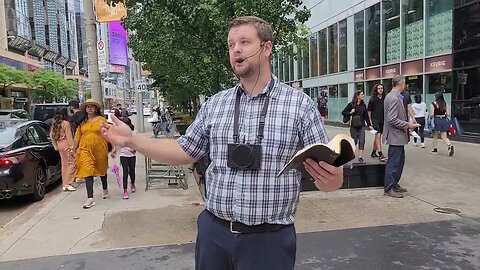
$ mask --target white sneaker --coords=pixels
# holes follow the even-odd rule
[[[95,203],[93,198],[88,198],[84,205],[83,204],[83,209],[88,209],[96,205],[95,204]]]
[[[66,185],[68,186],[63,186],[62,189],[62,191],[76,191],[76,188],[70,185]]]
[[[102,193],[102,199],[108,199],[110,197],[108,191],[109,190],[103,190]]]
[[[416,147],[419,145],[416,143],[412,144]]]
[[[423,142],[421,145],[422,150],[423,149],[425,148],[425,144]]]

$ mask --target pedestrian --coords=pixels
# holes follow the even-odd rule
[[[321,119],[323,123],[328,114],[328,107],[327,109],[328,100],[327,93],[321,90],[320,97],[317,98],[317,107],[319,111],[321,118]]]
[[[76,100],[71,100],[69,103],[69,109],[71,114],[72,114],[69,120],[71,126],[73,131],[73,135],[75,135],[76,130],[79,125],[85,120],[86,116],[86,112],[81,110],[80,111],[80,106],[78,101]]]
[[[75,147],[74,140],[70,123],[67,121],[68,117],[68,113],[67,108],[63,107],[58,108],[54,117],[54,121],[50,130],[50,137],[55,150],[59,151],[61,162],[62,186],[62,191],[74,191],[77,189],[71,185],[74,181],[76,169],[75,156]]]
[[[435,92],[435,100],[430,106],[430,115],[433,119],[434,123],[433,134],[433,150],[431,150],[431,154],[438,154],[438,139],[439,135],[442,140],[447,144],[448,150],[448,155],[453,157],[454,152],[454,148],[447,136],[447,132],[449,131],[450,127],[450,121],[448,118],[449,114],[449,110],[448,105],[445,101],[444,96],[442,91]]]
[[[421,94],[416,94],[414,97],[415,102],[412,106],[414,113],[415,118],[416,122],[421,126],[416,127],[414,130],[420,137],[421,147],[423,149],[425,148],[424,139],[425,138],[424,131],[425,126],[426,122],[425,120],[426,116],[427,108],[426,104],[422,101],[422,97]],[[417,146],[417,137],[414,136],[414,145]]]
[[[85,210],[95,205],[93,197],[93,191],[94,177],[100,177],[103,189],[102,196],[103,200],[109,198],[107,180],[108,158],[109,147],[107,141],[101,136],[100,129],[100,123],[107,123],[107,121],[101,112],[101,105],[93,99],[89,99],[81,106],[86,112],[87,118],[79,126],[75,135],[75,142],[77,146],[77,152],[76,159],[78,168],[77,169],[76,177],[80,179],[85,179],[87,195],[87,200],[83,207]],[[115,147],[111,147],[112,151],[112,158],[115,158]]]
[[[377,131],[374,140],[373,145],[373,149],[371,155],[372,158],[379,158],[379,161],[386,162],[386,158],[382,151],[382,136],[384,128],[384,105],[385,93],[383,84],[376,84],[373,89],[371,97],[368,104],[368,115],[372,124],[373,129]]]
[[[385,118],[384,127],[384,132],[385,132],[383,140],[388,144],[388,157],[385,170],[384,189],[384,195],[396,198],[403,198],[403,193],[407,192],[407,190],[399,185],[405,162],[405,154],[404,145],[408,144],[409,138],[409,129],[413,129],[416,125],[412,122],[408,122],[407,119],[406,107],[404,104],[404,97],[401,93],[405,90],[405,78],[400,75],[393,77],[392,81],[393,89],[386,95],[384,103]]]
[[[365,123],[367,123],[368,129],[372,129],[371,123],[368,114],[367,108],[364,101],[364,92],[358,89],[355,93],[351,102],[347,104],[341,114],[345,117],[350,117],[349,123],[351,136],[358,147],[358,163],[365,163],[363,156],[364,149],[365,143],[365,130],[366,126]]]
[[[123,195],[123,199],[129,199],[128,186],[128,179],[130,176],[130,189],[132,193],[136,193],[135,178],[136,156],[136,152],[134,149],[124,146],[126,147],[121,147],[120,152],[120,161],[123,171],[123,187],[124,191]],[[129,117],[123,117],[119,119],[126,124],[134,132],[134,126],[131,121]]]
[[[184,135],[176,140],[159,140],[135,134],[122,122],[114,118],[115,125],[102,124],[102,135],[114,144],[130,147],[159,162],[170,164],[191,164],[208,154],[211,161],[206,172],[206,194],[205,209],[198,217],[198,230],[195,261],[197,270],[217,269],[256,270],[272,269],[281,270],[294,270],[296,251],[296,236],[294,224],[301,186],[301,174],[294,170],[277,177],[278,173],[300,148],[316,143],[328,143],[327,135],[314,101],[305,94],[279,81],[271,72],[270,62],[273,48],[273,32],[269,23],[257,17],[248,16],[233,19],[229,24],[228,39],[229,59],[234,72],[241,82],[235,86],[212,96],[202,106],[195,119]],[[304,163],[306,171],[310,173],[317,188],[324,191],[338,190],[343,182],[343,168],[307,159]]]

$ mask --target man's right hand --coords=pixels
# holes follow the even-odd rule
[[[416,128],[416,127],[419,125],[415,123],[415,124],[411,122],[408,122],[408,128],[412,130]]]
[[[123,122],[113,115],[111,117],[114,124],[105,123],[101,123],[101,133],[104,138],[111,143],[116,146],[124,147],[130,145],[132,140],[133,134],[132,130]]]

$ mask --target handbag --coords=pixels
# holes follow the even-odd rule
[[[352,116],[351,120],[351,124],[350,126],[354,128],[359,128],[363,127],[363,125],[361,117],[357,115],[353,115],[355,116]]]

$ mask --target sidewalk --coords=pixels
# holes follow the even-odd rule
[[[130,200],[121,200],[121,190],[116,186],[113,176],[109,177],[111,199],[101,200],[101,184],[96,182],[95,191],[96,206],[88,210],[81,209],[86,197],[84,185],[80,186],[77,192],[69,193],[62,193],[27,221],[23,220],[21,216],[13,221],[0,232],[0,261],[6,261],[138,247],[144,250],[152,250],[144,247],[174,245],[166,248],[174,250],[176,245],[194,243],[196,234],[196,218],[203,207],[191,204],[200,198],[194,179],[187,170],[189,189],[170,188],[165,185],[145,191],[145,175],[143,157],[137,157],[137,193],[131,195]],[[450,225],[465,219],[476,221],[480,216],[478,204],[480,166],[479,145],[455,142],[455,157],[448,157],[446,147],[440,146],[438,155],[430,155],[428,146],[432,144],[427,140],[427,149],[421,149],[410,145],[406,147],[407,162],[401,184],[409,190],[409,195],[403,199],[384,198],[382,189],[343,190],[331,193],[313,192],[302,192],[296,222],[296,227],[299,234],[343,230],[389,225],[412,224],[443,221]],[[448,207],[460,211],[459,215],[444,214],[433,211],[434,207]],[[365,158],[367,162],[376,162],[369,158],[373,136],[367,135]],[[348,130],[341,128],[327,127],[330,138],[339,132],[348,134]],[[191,266],[191,253],[186,258],[190,263],[184,264]],[[192,252],[190,244],[186,251]],[[478,239],[479,230],[474,232]],[[476,247],[480,247],[480,243],[475,242]],[[164,266],[164,269],[177,269]],[[299,245],[300,250],[306,248]]]

